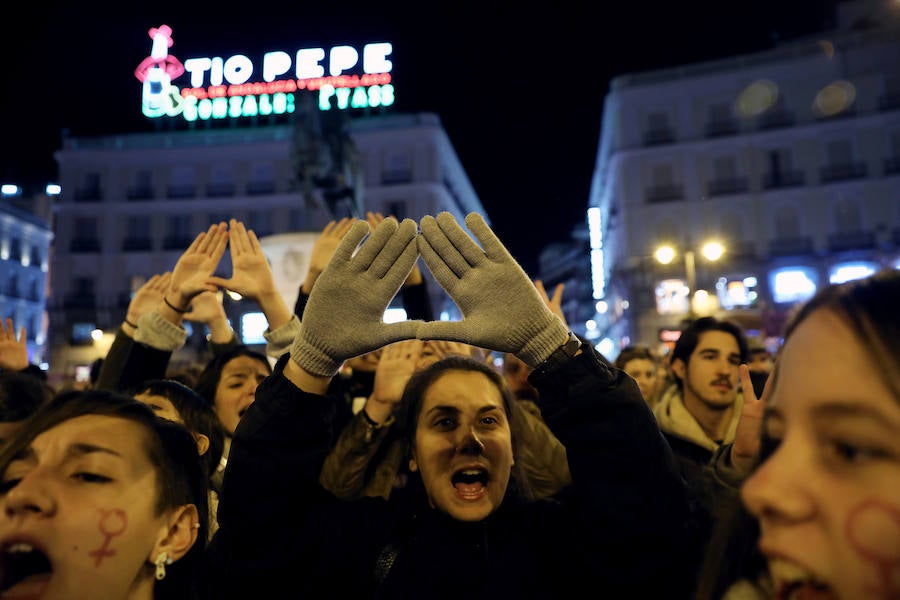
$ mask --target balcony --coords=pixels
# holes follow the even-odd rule
[[[74,193],[74,198],[75,202],[92,202],[101,201],[103,196],[102,191],[100,187],[89,187],[85,188],[76,189]]]
[[[743,193],[749,190],[748,181],[746,178],[728,178],[726,179],[718,179],[708,182],[707,187],[707,196],[719,196]]]
[[[763,188],[768,190],[771,189],[778,189],[801,186],[805,185],[805,176],[803,172],[799,170],[786,171],[770,172],[765,174],[763,180]]]
[[[811,254],[813,250],[812,238],[806,236],[794,238],[778,239],[771,241],[769,245],[769,253],[773,256],[794,256]]]
[[[163,241],[163,250],[184,250],[188,248],[193,241],[193,237],[181,236],[166,236]]]
[[[246,187],[246,193],[249,195],[258,195],[273,194],[275,191],[275,184],[271,181],[250,181]]]
[[[900,173],[900,157],[891,157],[885,159],[883,164],[884,174],[887,175],[894,175]]]
[[[774,110],[765,113],[758,118],[757,125],[760,130],[768,130],[793,126],[796,121],[795,115],[792,111],[782,110]]]
[[[211,183],[207,185],[206,195],[209,197],[230,197],[235,195],[235,187],[234,183],[223,183]]]
[[[77,293],[65,294],[63,301],[63,306],[65,309],[90,308],[96,308],[96,300],[95,295],[75,292]]]
[[[149,186],[136,186],[128,189],[126,194],[128,201],[137,201],[150,200],[154,198],[154,189]]]
[[[101,248],[100,240],[96,238],[75,238],[70,243],[69,251],[73,253],[86,253],[99,252]]]
[[[835,252],[853,250],[867,250],[876,248],[876,238],[874,233],[870,232],[853,232],[851,233],[844,233],[830,234],[828,237],[828,244],[829,250]]]
[[[849,164],[825,166],[820,169],[820,180],[824,183],[864,178],[867,174],[867,167],[865,163],[847,163]]]
[[[669,128],[659,128],[646,131],[643,135],[643,146],[651,146],[667,144],[674,142],[675,138],[674,132]]]
[[[179,185],[173,185],[168,187],[167,192],[167,198],[172,199],[192,198],[196,196],[196,186],[192,184],[183,184]]]
[[[645,201],[648,203],[658,203],[681,200],[684,198],[683,186],[677,185],[662,185],[650,187],[645,190]]]
[[[381,173],[381,185],[389,185],[410,183],[412,180],[412,172],[408,169],[400,169],[396,170],[388,170]]]
[[[718,120],[708,122],[705,127],[705,136],[708,138],[712,138],[738,134],[739,126],[737,119],[728,119],[726,120]]]
[[[900,108],[900,92],[892,92],[882,95],[879,99],[879,110],[884,111],[891,111]]]
[[[149,238],[130,237],[123,240],[122,247],[122,251],[148,251],[152,250],[152,240]]]

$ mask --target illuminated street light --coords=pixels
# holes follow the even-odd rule
[[[695,254],[693,250],[688,250],[683,253],[687,289],[688,317],[691,321],[695,318],[694,303],[694,296],[696,292],[696,273]],[[725,252],[725,247],[719,241],[708,241],[701,246],[700,253],[707,260],[713,262],[719,260]],[[660,263],[666,265],[671,263],[677,255],[676,249],[670,245],[661,245],[654,252],[655,259]]]

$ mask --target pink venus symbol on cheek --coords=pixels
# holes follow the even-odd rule
[[[114,555],[116,551],[109,548],[112,538],[122,534],[127,527],[127,516],[124,510],[120,509],[101,510],[101,516],[98,525],[99,530],[104,536],[104,541],[102,545],[99,549],[91,551],[88,556],[95,558],[95,566],[100,566],[104,557],[110,557]]]
[[[878,582],[876,586],[869,586],[868,592],[872,593],[874,598],[900,598],[900,509],[878,500],[867,500],[856,507],[848,516],[846,526],[846,533],[851,546],[868,562],[872,563],[878,575]]]

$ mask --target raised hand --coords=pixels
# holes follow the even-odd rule
[[[216,292],[204,291],[194,297],[189,311],[183,315],[184,320],[205,324],[209,329],[209,340],[214,343],[227,344],[234,336],[234,332],[229,323],[223,304],[223,292]]]
[[[744,474],[749,474],[757,459],[760,448],[763,417],[771,396],[777,365],[766,381],[761,399],[757,399],[754,392],[749,367],[745,364],[740,364],[739,369],[743,400],[741,413],[731,451],[731,461],[733,466]]]
[[[300,332],[295,339],[291,351],[293,362],[308,374],[318,377],[333,377],[343,361],[396,341],[415,338],[420,321],[383,322],[384,312],[408,275],[416,258],[416,223],[408,218],[399,225],[394,218],[383,220],[356,251],[369,231],[366,221],[357,220],[341,241],[327,266],[318,279],[305,310]]]
[[[228,232],[225,222],[210,225],[208,230],[199,234],[179,258],[172,272],[169,289],[163,301],[177,312],[186,312],[193,298],[202,291],[216,291],[216,287],[207,282],[217,267],[225,250],[228,240]]]
[[[301,288],[302,293],[309,295],[315,281],[327,265],[340,243],[355,221],[347,216],[337,221],[333,220],[328,223],[314,243],[311,251],[308,272]]]
[[[564,283],[558,283],[554,289],[553,297],[549,297],[542,280],[537,279],[533,282],[544,302],[551,311],[560,318],[564,325],[568,328],[568,324],[561,307],[562,295],[565,285]]]
[[[440,321],[425,323],[419,330],[419,339],[440,339],[464,342],[476,346],[515,354],[528,365],[534,368],[568,340],[567,328],[545,303],[534,284],[487,225],[481,215],[471,212],[466,218],[466,224],[481,244],[476,243],[462,228],[448,211],[435,217],[422,217],[418,247],[424,261],[437,281],[454,300],[463,314],[463,321]]]
[[[396,342],[387,346],[382,350],[374,378],[373,390],[365,405],[367,415],[376,422],[382,423],[387,420],[396,405],[400,402],[405,386],[417,368],[425,342],[414,339]]]
[[[129,303],[126,314],[126,321],[130,324],[136,325],[141,316],[157,308],[162,301],[164,295],[169,288],[171,277],[171,272],[167,271],[161,274],[156,274],[151,277],[137,290]]]
[[[257,302],[265,313],[270,328],[275,329],[290,320],[291,314],[277,288],[270,264],[254,231],[247,229],[243,222],[231,218],[229,225],[229,246],[232,265],[232,276],[227,279],[219,277],[210,277],[207,281],[215,285],[238,293]]]
[[[25,325],[20,328],[18,339],[16,338],[16,334],[12,318],[6,318],[4,327],[3,320],[0,320],[0,369],[7,371],[20,371],[28,367],[29,363],[27,348],[27,333]]]

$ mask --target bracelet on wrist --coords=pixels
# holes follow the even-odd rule
[[[124,318],[124,323],[135,329],[139,328],[138,327],[138,325],[130,321],[126,318],[125,320]]]
[[[188,309],[182,309],[178,308],[168,301],[167,297],[164,296],[163,299],[164,303],[172,310],[180,314],[184,314],[188,312]]]

